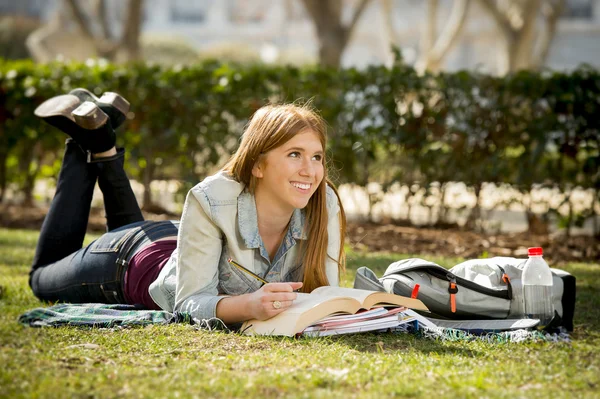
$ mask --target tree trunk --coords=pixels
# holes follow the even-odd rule
[[[346,45],[346,41],[343,33],[335,32],[327,32],[327,33],[319,35],[319,57],[321,65],[328,67],[336,68],[340,66],[344,49]]]
[[[140,56],[139,40],[142,20],[142,12],[143,0],[129,0],[129,3],[127,13],[127,17],[124,22],[126,24],[125,27],[121,43],[120,48],[125,51],[124,57],[125,61],[134,61],[139,60]]]
[[[443,183],[440,187],[441,195],[440,202],[440,206],[437,219],[437,224],[441,225],[445,225],[448,211],[448,207],[446,205],[446,192],[448,184],[447,183]]]
[[[405,197],[405,201],[407,205],[407,209],[406,220],[409,224],[412,224],[411,220],[412,206],[411,198],[413,198],[415,194],[419,191],[420,187],[413,191],[413,184],[409,184],[408,187],[408,191]]]
[[[356,7],[352,18],[349,24],[344,25],[342,21],[342,0],[303,0],[303,3],[314,24],[319,44],[319,56],[321,65],[336,68],[340,66],[342,56],[346,46],[348,43],[352,32],[357,22],[370,0],[361,0]]]
[[[8,112],[5,105],[6,99],[3,92],[0,92],[0,136],[1,140],[0,145],[1,150],[0,153],[0,203],[4,202],[4,197],[6,192],[7,180],[6,171],[7,167],[8,149],[9,144],[8,142],[5,124],[8,118]]]
[[[523,24],[521,28],[514,31],[513,37],[510,39],[509,52],[509,63],[510,73],[522,69],[526,69],[531,66],[535,49],[535,45],[536,21],[538,12],[541,5],[541,0],[529,0],[525,5],[523,12]]]
[[[506,69],[502,72],[512,72],[522,69],[530,68],[535,60],[536,26],[536,22],[540,8],[542,4],[542,0],[523,0],[524,5],[521,10],[521,18],[522,22],[516,27],[512,22],[507,13],[500,10],[497,5],[490,1],[486,0],[478,0],[481,5],[495,20],[500,31],[504,37],[506,45]]]
[[[566,232],[566,237],[570,237],[571,235],[571,227],[573,222],[574,216],[573,209],[573,205],[571,201],[572,191],[570,191],[567,195],[568,212],[568,216],[566,225],[566,229],[565,234]]]
[[[146,210],[154,208],[154,204],[152,200],[151,184],[154,179],[154,170],[155,168],[151,157],[146,157],[146,165],[143,170],[142,179],[144,190],[143,194],[142,209]]]
[[[481,183],[476,183],[473,188],[476,199],[476,203],[474,207],[471,211],[469,215],[465,226],[469,229],[477,229],[477,222],[480,221],[481,215],[480,199],[481,191]]]
[[[21,148],[20,149],[18,157],[18,170],[21,175],[25,175],[25,178],[22,184],[20,185],[19,190],[23,194],[25,199],[23,202],[25,203],[28,196],[27,189],[27,177],[29,174],[34,155],[30,148],[34,145],[31,143],[30,145],[26,145]]]
[[[40,143],[36,143],[32,148],[28,148],[24,151],[27,155],[24,157],[22,166],[25,173],[25,180],[21,190],[24,195],[24,199],[22,204],[26,207],[31,207],[34,205],[33,194],[36,179],[41,168],[42,156]],[[34,170],[31,170],[31,164],[36,160]]]
[[[527,202],[526,206],[525,213],[527,224],[527,231],[529,234],[542,235],[548,235],[549,231],[548,223],[546,221],[533,211],[532,194],[533,186],[530,186],[529,191],[527,194]]]
[[[6,191],[7,181],[6,170],[6,166],[8,155],[9,154],[5,152],[1,152],[3,153],[0,153],[0,204],[3,203]]]
[[[596,202],[599,201],[600,203],[600,189],[595,189],[594,197],[592,199],[591,210],[592,208],[593,225],[594,235],[596,238],[600,238],[600,224],[598,221],[598,214],[596,213],[595,206]]]

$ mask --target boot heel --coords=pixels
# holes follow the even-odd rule
[[[116,129],[126,120],[126,116],[129,109],[129,102],[120,95],[113,92],[106,92],[99,98],[87,89],[81,88],[76,88],[69,93],[79,98],[82,102],[89,101],[97,105],[103,112],[107,114],[111,122],[112,127]]]
[[[130,104],[125,98],[118,94],[113,92],[105,92],[99,99],[98,103],[107,104],[117,109],[121,113],[126,116],[130,108]]]
[[[71,113],[74,119],[77,124],[85,129],[89,130],[93,130],[97,129],[106,124],[109,118],[97,105],[89,101],[85,101]]]

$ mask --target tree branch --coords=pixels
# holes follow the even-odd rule
[[[93,41],[94,40],[94,36],[90,28],[86,17],[76,0],[66,0],[66,3],[69,7],[72,13],[74,19],[80,29],[84,35],[88,38]]]
[[[556,27],[558,20],[564,9],[566,1],[564,0],[558,0],[557,4],[554,7],[549,5],[550,9],[546,15],[545,29],[543,30],[543,34],[541,38],[540,51],[538,55],[534,60],[533,65],[539,67],[546,63],[549,52],[552,43],[555,35]]]
[[[465,23],[468,9],[470,4],[470,0],[455,0],[448,20],[438,38],[428,54],[428,63],[437,64],[443,59],[456,43]]]
[[[323,4],[320,0],[302,0],[305,7],[311,17],[315,22],[319,20],[321,16],[321,11],[322,11],[320,6]]]
[[[499,10],[493,3],[491,2],[495,0],[479,0],[479,2],[482,6],[492,17],[496,22],[498,26],[502,32],[508,39],[512,40],[515,33],[515,31],[509,21]]]
[[[393,17],[393,13],[392,0],[382,0],[382,12],[384,13],[383,17],[386,31],[387,35],[388,35],[389,41],[392,45],[396,45],[398,42],[398,36],[394,26]]]
[[[352,31],[360,18],[366,7],[370,2],[372,0],[361,0],[361,1],[357,7],[350,22],[346,27],[345,29],[348,35],[351,34]]]
[[[429,53],[432,49],[438,37],[437,32],[437,17],[439,9],[439,0],[428,0],[427,21],[428,19],[427,25],[424,43],[423,42],[422,51],[425,53]]]
[[[112,37],[107,17],[107,12],[105,0],[97,0],[94,8],[96,11],[96,16],[100,24],[102,31],[103,37],[109,41]]]
[[[528,0],[522,10],[522,15],[523,23],[520,29],[516,29],[513,44],[509,49],[511,54],[510,71],[518,70],[518,69],[531,67],[535,48],[536,36],[536,22],[542,0]]]

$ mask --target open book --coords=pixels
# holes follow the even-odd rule
[[[419,310],[428,310],[426,306],[419,300],[387,293],[339,287],[323,286],[314,290],[309,294],[299,294],[293,304],[285,311],[270,319],[262,321],[256,320],[249,320],[243,324],[242,331],[248,335],[274,335],[293,336],[304,331],[306,327],[310,326],[324,318],[336,314],[355,314],[361,309],[369,310],[373,308],[386,306],[397,307],[404,307]]]

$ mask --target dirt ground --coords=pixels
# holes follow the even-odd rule
[[[462,230],[458,228],[437,229],[389,224],[358,223],[349,222],[347,232],[347,241],[353,248],[375,252],[396,252],[426,255],[475,258],[487,253],[487,257],[502,256],[527,257],[527,247],[540,246],[544,247],[544,254],[549,263],[556,263],[569,261],[600,262],[600,239],[581,236],[570,237],[541,235],[532,235],[525,233],[492,235]],[[27,208],[16,206],[0,206],[0,227],[39,229],[48,209],[39,207]],[[93,209],[90,216],[88,231],[101,232],[105,230],[105,221],[102,209]],[[146,219],[159,220],[177,219],[178,215],[144,213]]]

